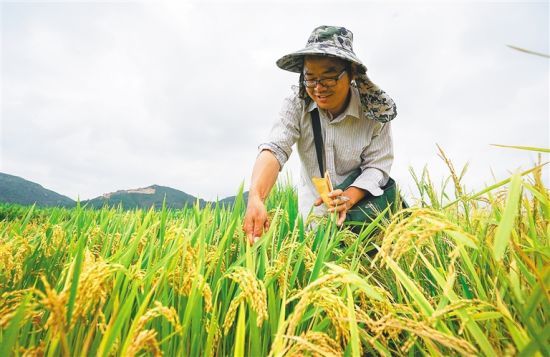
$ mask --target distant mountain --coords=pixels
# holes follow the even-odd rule
[[[71,207],[75,205],[74,201],[68,197],[61,195],[38,184],[16,176],[0,173],[0,202],[15,203],[23,205],[31,205],[36,203],[39,206],[46,206],[44,207],[54,206]]]
[[[148,209],[153,206],[158,209],[162,208],[163,201],[166,197],[166,207],[175,209],[193,205],[197,202],[197,198],[182,191],[167,187],[157,185],[153,185],[144,188],[125,190],[121,190],[103,195],[93,199],[81,202],[89,207],[100,208],[106,205],[116,207],[120,205],[125,209],[132,209],[137,208]],[[200,208],[205,206],[206,200],[198,199]]]
[[[166,207],[174,209],[183,208],[185,205],[190,206],[196,204],[197,200],[201,208],[205,206],[208,202],[186,193],[182,191],[167,187],[157,185],[154,185],[143,188],[124,190],[120,190],[97,197],[93,199],[81,201],[81,205],[85,205],[91,208],[101,208],[105,206],[116,207],[121,205],[123,209],[134,209],[136,208],[147,209],[154,207],[159,210],[162,207],[163,201],[166,197]],[[13,203],[24,205],[30,205],[35,204],[43,207],[58,206],[70,208],[75,206],[76,202],[70,198],[59,194],[53,191],[46,189],[40,185],[16,176],[0,173],[0,202]],[[230,205],[235,201],[235,196],[231,196],[218,201],[223,204]],[[245,202],[248,197],[248,192],[244,192]]]
[[[219,203],[225,205],[233,205],[236,198],[236,196],[230,196],[223,199],[219,200]],[[249,191],[245,191],[244,193],[243,191],[243,197],[245,205],[246,206],[248,199]]]

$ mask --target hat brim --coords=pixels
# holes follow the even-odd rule
[[[303,68],[303,57],[309,55],[319,55],[340,58],[351,62],[357,65],[362,69],[361,72],[366,72],[367,68],[353,52],[330,46],[307,46],[309,47],[293,52],[282,57],[276,61],[277,66],[282,69],[285,70],[298,73],[302,72]]]

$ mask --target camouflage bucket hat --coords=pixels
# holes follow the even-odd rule
[[[356,65],[358,72],[352,85],[358,89],[363,110],[365,116],[373,120],[384,123],[388,122],[394,119],[397,115],[396,106],[392,98],[369,79],[366,74],[367,68],[354,53],[352,44],[353,42],[353,36],[352,32],[343,27],[329,26],[320,26],[314,29],[307,42],[306,47],[302,49],[281,57],[276,63],[279,68],[292,72],[301,73],[303,69],[303,60],[305,55],[320,55],[336,57],[346,60]]]
[[[303,58],[307,55],[322,55],[336,57],[352,62],[359,66],[360,72],[366,72],[366,67],[353,52],[353,33],[344,27],[328,26],[319,26],[313,30],[308,40],[305,48],[286,55],[279,59],[276,63],[280,68],[288,71],[300,73],[303,67]]]

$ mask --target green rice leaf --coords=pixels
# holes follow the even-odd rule
[[[550,153],[550,149],[546,148],[529,147],[525,146],[514,146],[508,145],[494,144],[490,144],[493,146],[507,148],[511,148],[523,150],[533,151],[545,153]]]
[[[443,231],[447,234],[457,242],[458,242],[473,249],[478,249],[478,245],[477,244],[473,239],[474,239],[471,235],[467,235],[461,232],[454,230],[445,230]]]
[[[467,329],[473,337],[474,340],[486,356],[494,356],[498,354],[494,349],[489,340],[477,323],[473,320],[470,317],[464,309],[458,309],[456,312],[458,316],[465,324]],[[439,286],[443,288],[445,285],[445,279],[420,251],[418,254],[421,259],[432,275],[435,279]],[[459,297],[451,289],[446,291],[446,296],[451,303],[458,301]]]
[[[461,201],[467,202],[475,199],[481,196],[486,193],[488,193],[506,184],[511,181],[511,176],[510,178],[503,180],[484,189],[472,195],[465,197],[461,197],[461,198],[451,202],[444,206],[443,209],[445,209]],[[549,163],[547,162],[536,166],[528,170],[524,171],[519,174],[520,176],[524,176],[537,170]]]
[[[235,344],[234,353],[234,357],[244,357],[245,348],[246,328],[246,309],[243,301],[242,303],[241,301],[239,309],[237,325],[234,346]]]
[[[76,256],[73,262],[72,267],[72,272],[70,293],[68,302],[67,313],[67,321],[71,321],[73,311],[76,297],[79,279],[82,268],[82,263],[84,255],[84,250],[86,243],[86,235],[81,233],[79,238],[77,251]]]
[[[357,274],[332,263],[324,263],[332,272],[340,273],[344,276],[346,281],[356,287],[363,291],[369,297],[379,301],[383,301],[384,299],[383,295],[378,292],[375,288]]]
[[[419,306],[422,312],[426,316],[431,316],[435,310],[424,296],[416,285],[414,281],[400,268],[394,260],[387,256],[386,262],[390,268],[396,276],[398,282],[406,289],[417,306]]]
[[[473,320],[478,321],[484,321],[489,320],[500,319],[503,317],[502,313],[495,311],[484,311],[486,312],[481,312],[475,313],[471,315]]]
[[[20,325],[23,320],[25,316],[25,311],[29,302],[30,302],[31,296],[27,295],[23,301],[16,310],[15,314],[9,323],[6,329],[1,332],[0,339],[0,356],[10,356],[14,353],[13,348],[16,343],[18,334],[20,329]]]
[[[505,209],[500,221],[499,225],[497,228],[493,244],[493,254],[496,260],[498,261],[502,260],[510,239],[511,233],[514,226],[516,217],[518,212],[518,208],[521,192],[521,177],[519,173],[515,173],[512,177]]]
[[[360,352],[361,350],[358,329],[357,323],[355,315],[355,306],[351,288],[350,288],[349,284],[346,284],[347,302],[347,308],[349,324],[351,339],[350,341],[351,345],[352,356],[356,357],[360,356]]]

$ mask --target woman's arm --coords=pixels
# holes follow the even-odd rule
[[[272,128],[267,141],[259,146],[260,153],[257,158],[253,169],[246,214],[243,223],[243,229],[250,243],[253,244],[269,226],[265,201],[276,181],[278,174],[288,159],[292,151],[292,146],[298,139],[300,134],[299,125],[299,121],[301,117],[302,109],[300,100],[296,96],[284,99],[282,108],[279,115],[279,120],[275,122]]]
[[[361,156],[362,161],[361,165],[362,173],[354,182],[351,186],[353,186],[368,191],[374,196],[381,196],[383,192],[380,187],[384,186],[387,182],[389,178],[389,174],[393,161],[393,144],[391,132],[391,123],[389,122],[384,124],[378,133],[373,136],[370,143],[365,149]]]
[[[250,244],[252,244],[262,235],[263,231],[269,229],[269,222],[267,218],[267,211],[265,205],[265,201],[276,181],[280,167],[279,162],[271,151],[267,150],[263,150],[258,156],[254,165],[246,212],[243,224],[243,229],[247,237]]]

